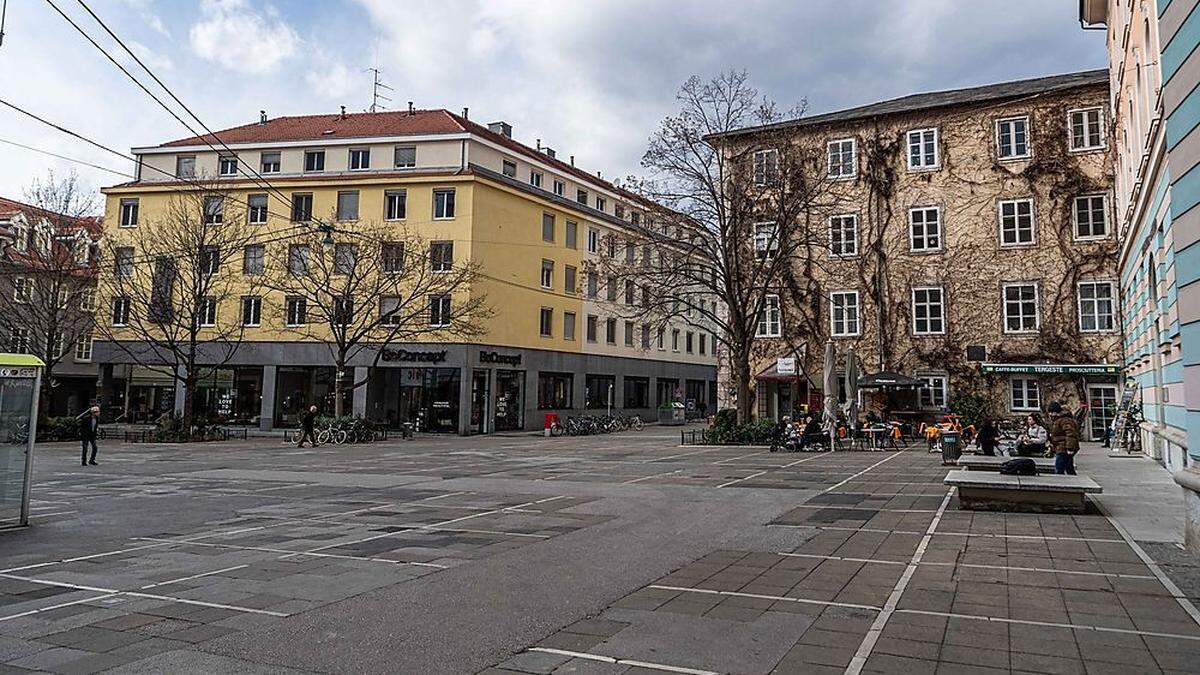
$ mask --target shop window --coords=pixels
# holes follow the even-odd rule
[[[615,377],[611,375],[589,375],[585,378],[585,404],[588,409],[601,409],[617,403],[614,399]]]
[[[567,373],[538,372],[538,408],[545,410],[557,410],[570,409],[574,406],[572,402],[573,394],[573,374]]]
[[[649,397],[649,379],[644,377],[634,377],[626,376],[624,379],[624,407],[628,409],[650,408]]]

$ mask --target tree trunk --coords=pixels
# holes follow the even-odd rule
[[[39,421],[49,417],[49,408],[52,390],[51,386],[53,375],[53,365],[47,362],[42,375],[42,385],[39,392],[38,411],[38,417]],[[70,414],[74,411],[67,411]]]
[[[190,437],[193,423],[193,404],[196,385],[196,379],[194,373],[194,369],[190,367],[183,381],[184,393],[183,408],[181,416],[181,422],[182,428]]]
[[[751,421],[754,409],[754,392],[751,381],[751,371],[748,353],[738,352],[731,354],[732,359],[731,368],[734,372],[734,376],[737,383],[737,420],[740,425]]]
[[[343,386],[343,373],[345,369],[345,360],[344,356],[340,356],[336,361],[334,383],[334,414],[335,418],[339,418],[343,416],[343,396],[342,392]]]

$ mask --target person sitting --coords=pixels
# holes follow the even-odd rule
[[[800,441],[799,448],[802,452],[808,444],[820,444],[826,437],[822,430],[821,423],[810,414],[805,419],[802,435]]]
[[[1048,433],[1036,415],[1029,415],[1026,420],[1026,428],[1023,434],[1016,443],[1016,451],[1018,456],[1036,456],[1045,455],[1047,451]]]
[[[999,438],[999,429],[991,418],[985,418],[982,422],[977,437],[978,444],[983,454],[987,456],[995,456]]]

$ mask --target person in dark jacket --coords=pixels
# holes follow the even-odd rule
[[[992,418],[985,418],[980,426],[977,438],[979,446],[984,455],[989,456],[995,456],[999,438],[999,431]]]
[[[315,435],[315,421],[317,414],[317,406],[313,405],[302,416],[301,420],[302,436],[296,447],[303,447],[306,439],[310,442],[311,447],[317,447],[318,445]]]
[[[1074,456],[1079,450],[1079,426],[1074,417],[1065,411],[1060,403],[1056,401],[1049,405],[1048,410],[1051,416],[1051,420],[1049,433],[1051,449],[1055,457],[1055,474],[1077,475],[1074,464]]]
[[[98,436],[100,407],[94,406],[79,416],[79,431],[81,442],[81,466],[97,465],[96,458],[98,449],[96,440]],[[88,454],[89,444],[91,449],[90,460]]]

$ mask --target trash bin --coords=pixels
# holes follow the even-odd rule
[[[961,447],[962,445],[961,432],[949,430],[945,430],[941,432],[940,438],[942,453],[942,460],[944,465],[955,464],[958,459],[961,455]]]
[[[552,431],[559,423],[559,416],[555,413],[546,413],[544,416],[544,436],[548,437],[552,435]]]

